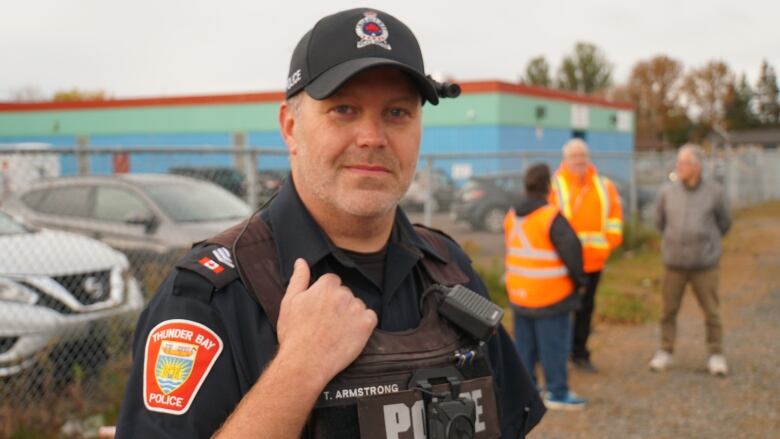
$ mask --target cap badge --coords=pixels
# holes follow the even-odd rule
[[[372,11],[364,12],[364,17],[358,21],[355,27],[356,34],[362,39],[357,42],[357,48],[363,48],[370,45],[376,45],[391,51],[391,47],[386,41],[389,35],[387,27],[377,16],[377,13]]]

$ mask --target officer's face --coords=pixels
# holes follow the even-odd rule
[[[408,188],[416,168],[421,136],[421,106],[419,92],[408,77],[397,69],[371,69],[354,77],[333,96],[324,100],[314,100],[304,92],[293,105],[283,104],[280,116],[282,131],[290,153],[293,177],[300,195],[309,208],[335,209],[354,216],[369,217],[381,216],[393,212],[398,202]]]

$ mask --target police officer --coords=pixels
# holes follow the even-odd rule
[[[487,291],[460,248],[445,235],[412,225],[397,205],[414,175],[419,151],[423,102],[438,104],[437,85],[425,76],[421,52],[412,31],[391,15],[376,10],[352,9],[322,18],[301,40],[293,53],[286,95],[279,112],[280,131],[289,151],[291,174],[272,202],[245,222],[193,247],[166,279],[139,319],[134,342],[134,361],[117,427],[117,437],[356,437],[422,437],[419,404],[383,405],[387,424],[375,433],[371,399],[409,395],[402,384],[376,378],[338,389],[332,385],[362,364],[387,367],[386,362],[365,360],[406,344],[417,348],[412,364],[431,362],[434,339],[446,340],[447,327],[435,324],[422,293],[432,284],[461,284],[485,296]],[[537,423],[545,410],[505,331],[501,327],[484,347],[486,366],[467,378],[460,389],[477,403],[471,421],[479,437],[520,438]],[[458,350],[459,358],[471,358],[471,350]],[[349,406],[333,405],[342,398],[356,403]],[[477,384],[468,392],[468,378]]]

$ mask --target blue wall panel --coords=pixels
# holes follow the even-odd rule
[[[495,152],[499,143],[499,129],[495,126],[469,126],[467,127],[430,127],[424,128],[422,137],[421,154],[450,153],[484,153]],[[469,163],[473,174],[482,174],[496,171],[499,161],[494,157],[483,159],[443,159],[434,161],[434,167],[451,175],[453,166],[461,166]],[[423,169],[424,163],[420,162],[418,169]],[[460,184],[464,180],[458,180],[455,182]]]
[[[230,147],[232,143],[232,135],[228,133],[175,133],[171,134],[141,134],[119,135],[96,135],[90,137],[90,146],[106,148],[187,147]],[[130,156],[130,172],[149,173],[167,173],[171,167],[180,167],[233,166],[233,158],[231,154],[160,154],[156,153],[148,154],[135,153]],[[93,174],[110,174],[112,170],[112,155],[103,154],[91,156],[90,168]]]
[[[281,150],[286,150],[286,146],[278,130],[272,131],[261,131],[249,132],[247,135],[248,144],[252,147],[263,148],[278,148]],[[290,165],[287,155],[266,155],[258,157],[258,169],[289,169]]]

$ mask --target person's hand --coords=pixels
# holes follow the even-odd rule
[[[299,258],[295,263],[290,282],[281,303],[279,319],[277,325],[279,344],[279,355],[288,360],[312,369],[319,379],[324,380],[323,386],[355,359],[363,349],[377,323],[377,317],[374,311],[366,308],[365,303],[354,296],[350,289],[342,285],[339,277],[333,274],[325,274],[309,287],[310,270],[305,260]]]

